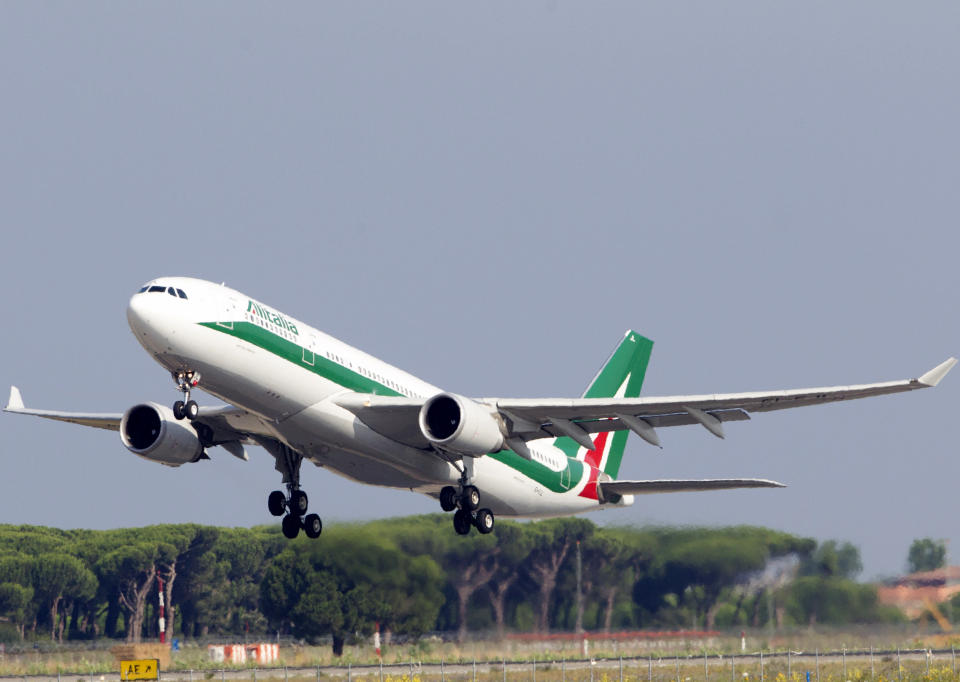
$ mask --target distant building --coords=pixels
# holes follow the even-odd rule
[[[914,619],[919,617],[929,610],[931,605],[936,605],[944,602],[960,592],[960,566],[950,566],[944,568],[910,574],[886,582],[878,587],[878,599],[881,604],[896,606],[909,618]]]

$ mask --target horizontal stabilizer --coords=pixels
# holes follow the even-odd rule
[[[764,479],[702,479],[698,480],[664,479],[659,480],[628,481],[624,480],[599,482],[600,490],[606,495],[612,494],[625,495],[683,492],[692,492],[749,488],[782,488],[787,486],[778,482]]]

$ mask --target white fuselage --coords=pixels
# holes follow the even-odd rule
[[[443,485],[456,485],[461,475],[455,466],[432,450],[413,448],[376,433],[331,399],[350,391],[426,399],[442,390],[230,288],[198,279],[168,277],[151,281],[143,292],[131,297],[127,319],[136,338],[158,363],[171,372],[190,370],[201,373],[201,389],[245,411],[258,421],[261,429],[316,464],[351,479],[373,485],[408,489],[436,496]],[[509,451],[462,460],[471,483],[481,489],[485,506],[498,515],[537,517],[561,515],[633,503],[628,495],[615,505],[599,503],[595,492],[598,471],[576,458],[569,458],[546,439],[529,442],[533,457],[528,461]],[[167,287],[184,292],[186,298],[166,292]]]

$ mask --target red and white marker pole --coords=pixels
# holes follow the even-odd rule
[[[381,656],[381,644],[379,624],[378,621],[375,625],[374,641],[374,645],[376,653],[379,659]]]
[[[165,643],[165,611],[163,587],[163,581],[159,577],[157,578],[159,598],[159,617],[158,621],[159,637],[160,643]]]

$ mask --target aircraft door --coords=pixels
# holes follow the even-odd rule
[[[222,327],[233,330],[234,326],[234,321],[239,319],[241,307],[239,301],[233,296],[227,296],[225,308],[222,313],[218,316],[219,320],[217,324]]]
[[[304,365],[313,366],[315,365],[315,353],[314,349],[316,346],[316,342],[315,335],[311,333],[308,338],[304,340],[304,345],[302,347],[302,361]]]

